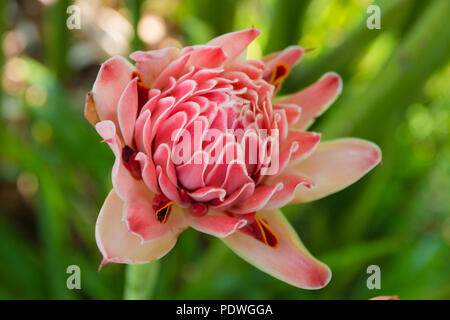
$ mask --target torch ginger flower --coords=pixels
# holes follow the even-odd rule
[[[146,52],[133,52],[130,57],[137,62],[134,66],[122,57],[113,57],[102,64],[92,91],[86,98],[85,115],[115,154],[112,177],[113,188],[103,204],[96,225],[96,240],[103,257],[103,263],[145,263],[162,257],[175,245],[178,235],[187,227],[218,237],[237,254],[256,267],[281,280],[300,288],[315,289],[325,286],[331,278],[331,271],[308,252],[291,226],[278,209],[289,203],[309,202],[341,190],[359,179],[381,161],[381,151],[375,144],[360,139],[346,138],[319,144],[321,134],[305,130],[341,93],[342,81],[336,73],[327,73],[315,83],[292,95],[275,98],[275,94],[293,66],[303,56],[304,50],[296,45],[258,60],[245,60],[246,48],[261,32],[251,28],[219,36],[206,44],[179,49],[172,47]]]

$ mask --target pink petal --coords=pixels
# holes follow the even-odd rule
[[[210,201],[214,199],[218,199],[223,200],[226,194],[225,190],[220,188],[209,186],[201,188],[200,188],[193,192],[188,193],[192,198],[195,201],[202,202],[206,202]]]
[[[155,81],[153,87],[157,89],[163,89],[170,83],[169,81],[171,77],[178,78],[185,67],[190,57],[190,54],[186,54],[177,58],[168,64],[158,76]]]
[[[376,166],[381,160],[381,151],[378,146],[371,142],[360,139],[352,138],[343,138],[320,144],[314,153],[305,160],[292,167],[292,171],[299,175],[308,177],[314,181],[315,187],[311,189],[302,189],[298,190],[295,196],[294,202],[306,202],[316,200],[338,191],[354,183]]]
[[[295,152],[291,155],[290,164],[294,164],[304,160],[312,154],[319,144],[321,138],[321,134],[314,132],[300,131],[290,130],[286,139],[283,143],[280,149],[283,150],[294,143],[298,143],[298,147]]]
[[[275,103],[273,106],[274,111],[281,109],[285,111],[289,126],[295,123],[300,119],[301,113],[302,108],[295,104],[291,104]]]
[[[177,180],[176,171],[171,156],[171,151],[170,147],[166,144],[160,144],[157,148],[153,155],[153,157],[154,163],[164,169],[163,171],[165,172],[173,185],[176,185],[178,181]]]
[[[180,194],[178,185],[174,184],[169,177],[166,171],[161,168],[161,166],[157,166],[156,169],[156,174],[158,178],[158,183],[162,193],[168,198],[173,201],[180,206],[184,207],[187,205],[183,199],[182,199]]]
[[[129,146],[133,147],[133,141],[134,129],[136,121],[138,108],[138,99],[137,78],[132,79],[125,88],[119,100],[118,105],[118,120],[119,124],[125,144]]]
[[[230,70],[237,71],[246,74],[249,78],[254,80],[259,79],[261,79],[263,75],[263,70],[249,63],[249,60],[241,59],[236,59],[229,62],[228,61],[226,65],[227,67],[227,71]],[[241,53],[241,57],[245,59],[244,55],[245,51]]]
[[[253,195],[255,188],[255,183],[251,182],[252,183],[247,183],[234,192],[230,195],[225,198],[224,200],[217,205],[212,205],[211,208],[222,211],[226,210],[236,204],[247,199],[251,196]]]
[[[158,146],[162,144],[167,145],[172,145],[178,136],[182,134],[182,130],[187,122],[187,114],[182,111],[180,112],[176,112],[161,123],[160,128],[157,132],[156,137],[154,141],[154,146]]]
[[[216,139],[212,145],[211,143],[205,151],[209,152],[209,162],[205,173],[206,177],[205,181],[207,185],[222,186],[227,176],[228,164],[239,156],[239,146],[230,139],[235,139],[231,134],[226,134]],[[214,156],[210,155],[214,152]],[[211,149],[208,148],[211,146]]]
[[[238,189],[245,184],[253,181],[248,175],[245,163],[237,160],[232,160],[228,165],[225,179],[221,187],[227,191],[227,194],[230,194],[234,192]]]
[[[243,30],[229,33],[220,36],[208,42],[209,46],[221,47],[224,51],[226,55],[229,59],[233,59],[237,57],[243,53],[250,43],[259,35],[261,31],[255,28],[252,28]]]
[[[141,183],[134,186],[130,191],[126,200],[123,213],[123,218],[127,225],[129,231],[136,235],[144,241],[149,241],[161,238],[168,233],[172,233],[178,235],[185,227],[184,214],[181,209],[177,205],[173,204],[169,215],[166,222],[163,224],[158,221],[152,206],[153,204],[154,194],[152,193]]]
[[[177,176],[179,181],[186,189],[190,190],[194,190],[205,186],[204,177],[205,170],[208,163],[208,157],[206,153],[202,151],[200,151],[193,155],[193,156],[187,163],[180,165],[176,167]]]
[[[123,91],[130,81],[134,67],[128,61],[121,57],[112,57],[103,63],[93,86],[93,97],[100,120],[112,120],[117,126],[117,110],[120,97]]]
[[[178,84],[177,85],[171,94],[175,98],[176,102],[176,104],[180,104],[182,102],[186,100],[186,98],[190,97],[196,88],[197,84],[194,80],[190,79],[188,79],[183,81]]]
[[[148,141],[146,134],[151,135],[151,114],[149,110],[144,110],[146,111],[141,112],[139,116],[136,121],[135,126],[134,140],[137,148],[137,150],[143,151],[150,154],[152,150],[148,148],[151,147],[151,141]]]
[[[175,103],[175,98],[173,97],[165,97],[161,99],[156,103],[156,107],[154,111],[152,111],[152,121],[155,119],[154,123],[152,123],[151,134],[151,136],[148,136],[150,143],[153,139],[153,138],[161,125],[170,113]]]
[[[194,95],[201,95],[204,93],[211,92],[213,89],[216,90],[215,87],[217,86],[218,80],[216,79],[211,79],[200,83],[193,94]]]
[[[112,189],[104,203],[100,211],[95,228],[95,235],[98,247],[103,256],[103,260],[102,264],[110,262],[132,264],[149,262],[160,258],[170,251],[176,243],[177,238],[177,234],[169,233],[160,239],[143,243],[139,237],[129,232],[126,224],[122,219],[122,215],[124,203]]]
[[[327,73],[315,83],[308,87],[294,94],[283,97],[275,101],[275,104],[282,103],[291,103],[296,104],[302,108],[302,114],[299,121],[292,128],[305,129],[311,125],[314,119],[323,113],[338,97],[342,90],[342,81],[339,75],[333,72]]]
[[[308,188],[310,188],[314,185],[313,181],[307,178],[296,175],[290,172],[287,172],[274,178],[267,181],[266,184],[276,184],[282,182],[283,184],[283,188],[275,193],[270,199],[265,206],[263,210],[272,210],[280,208],[286,205],[291,202],[294,198],[297,189],[301,186]]]
[[[281,109],[280,109],[273,112],[278,131],[279,131],[279,140],[280,142],[285,140],[288,134],[288,129],[289,131],[287,116],[285,110]]]
[[[220,75],[224,70],[221,66],[220,68],[208,69],[202,69],[196,72],[192,77],[192,79],[198,83],[200,83],[216,77]]]
[[[194,46],[194,51],[193,51],[189,62],[193,65],[198,68],[217,68],[223,65],[226,59],[227,58],[223,49],[219,47],[207,46]]]
[[[299,148],[299,144],[298,141],[290,141],[291,144],[285,147],[283,147],[283,150],[279,153],[278,166],[278,171],[274,173],[277,175],[283,172],[288,166],[291,161],[293,155],[297,152]],[[271,177],[270,175],[269,178]]]
[[[143,152],[139,152],[136,156],[135,160],[139,162],[141,168],[141,172],[142,178],[147,187],[154,193],[160,194],[159,193],[161,192],[159,188],[156,173],[156,169],[154,164],[151,158],[144,153]]]
[[[280,63],[285,63],[291,68],[300,60],[303,55],[304,49],[298,46],[291,46],[283,50],[276,52],[264,57],[263,59],[266,63],[266,66],[264,74],[265,78],[271,75],[275,66]]]
[[[277,235],[279,239],[279,245],[275,248],[266,245],[262,242],[243,232],[236,232],[222,240],[238,255],[251,264],[270,275],[295,286],[306,289],[318,289],[324,287],[329,281],[331,277],[331,272],[328,267],[320,262],[311,255],[303,245],[292,227],[280,211],[258,211],[257,216],[265,220],[270,227]]]
[[[109,120],[105,120],[97,123],[95,127],[99,134],[109,146],[113,152],[115,156],[115,161],[113,165],[112,172],[112,183],[116,192],[122,199],[126,199],[127,194],[134,184],[140,182],[134,178],[123,164],[122,159],[122,146],[119,138],[116,133],[116,128],[113,122]]]
[[[255,191],[251,197],[241,203],[238,204],[234,207],[229,210],[234,213],[249,213],[257,211],[262,210],[274,195],[276,193],[283,189],[283,183],[279,183],[272,186],[260,186],[255,189]]]
[[[190,226],[198,231],[212,235],[219,238],[225,238],[244,226],[248,222],[245,220],[227,216],[221,213],[209,210],[208,215],[200,217],[197,217],[190,214],[186,214],[187,221]]]
[[[162,49],[156,50],[146,51],[148,52],[139,51],[133,52],[130,56],[130,58],[136,61],[136,68],[142,79],[147,86],[152,87],[154,81],[165,67],[179,55],[179,49],[175,47],[167,47]]]

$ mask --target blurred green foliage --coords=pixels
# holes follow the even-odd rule
[[[401,299],[450,299],[450,18],[450,0],[396,0],[374,1],[381,9],[381,30],[369,30],[366,26],[368,0],[277,1],[273,0],[179,1],[128,1],[100,1],[102,7],[108,7],[129,21],[132,32],[126,50],[153,48],[164,44],[167,39],[186,45],[201,43],[219,34],[254,25],[264,32],[249,48],[248,55],[255,58],[296,43],[306,48],[314,48],[293,71],[283,89],[283,93],[293,92],[315,81],[326,71],[338,71],[344,78],[343,96],[314,124],[313,130],[322,132],[325,140],[343,136],[354,136],[371,139],[383,149],[383,164],[351,187],[325,199],[304,205],[291,205],[283,209],[311,252],[331,267],[334,278],[326,288],[316,291],[306,291],[292,287],[257,270],[236,256],[218,240],[191,230],[185,231],[172,251],[160,261],[160,274],[148,275],[144,283],[131,279],[136,287],[155,282],[154,299],[367,299],[374,296],[398,294]],[[111,153],[83,116],[84,95],[91,87],[100,63],[109,56],[108,50],[101,50],[91,34],[97,32],[82,22],[81,30],[68,30],[65,25],[66,9],[73,2],[60,0],[50,5],[20,1],[0,2],[3,49],[1,53],[2,78],[0,128],[0,299],[120,299],[124,293],[124,266],[111,264],[96,272],[101,259],[94,240],[94,224],[101,204],[111,186],[110,171],[113,161]],[[149,13],[164,22],[164,35],[159,41],[149,44],[138,32],[140,19]],[[373,264],[380,265],[382,274],[382,290],[369,290],[366,285],[367,267]],[[81,266],[82,290],[68,290],[66,268],[73,264]],[[26,45],[21,47],[20,32],[31,37]],[[130,290],[125,296],[134,297]]]

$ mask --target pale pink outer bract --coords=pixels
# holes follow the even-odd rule
[[[315,289],[325,286],[331,278],[331,270],[308,252],[289,223],[278,209],[287,204],[309,202],[341,190],[358,180],[381,161],[381,151],[374,143],[354,138],[346,138],[320,143],[320,134],[307,131],[312,122],[332,104],[341,92],[343,82],[337,74],[330,72],[308,87],[288,96],[274,98],[277,90],[292,66],[302,57],[304,51],[301,47],[293,46],[260,59],[246,60],[246,48],[261,32],[251,28],[219,36],[207,44],[179,49],[172,47],[146,52],[135,52],[130,57],[137,62],[135,66],[122,57],[113,57],[103,63],[93,87],[86,100],[85,115],[114,153],[115,161],[112,170],[113,188],[103,204],[96,225],[96,240],[103,257],[103,263],[145,263],[162,257],[175,245],[178,235],[187,227],[218,237],[237,254],[256,267],[281,280],[300,288]],[[234,161],[224,164],[174,164],[171,158],[174,146],[170,133],[180,128],[191,132],[195,121],[200,121],[205,132],[212,128],[224,131],[230,128],[239,128],[248,133],[247,140],[256,139],[260,148],[264,142],[257,139],[252,133],[255,127],[279,130],[279,158],[280,170],[276,175],[260,176],[261,165],[248,163],[246,154],[236,154]],[[162,198],[170,202],[162,218],[155,214],[155,203]],[[237,150],[243,146],[224,134],[224,146]],[[199,143],[203,146],[192,153],[204,157],[211,156],[208,144]]]

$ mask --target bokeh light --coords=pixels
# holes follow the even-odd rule
[[[164,21],[160,16],[148,14],[142,17],[139,22],[137,31],[139,36],[141,40],[150,45],[154,45],[161,41],[165,37],[166,33],[166,25]]]

